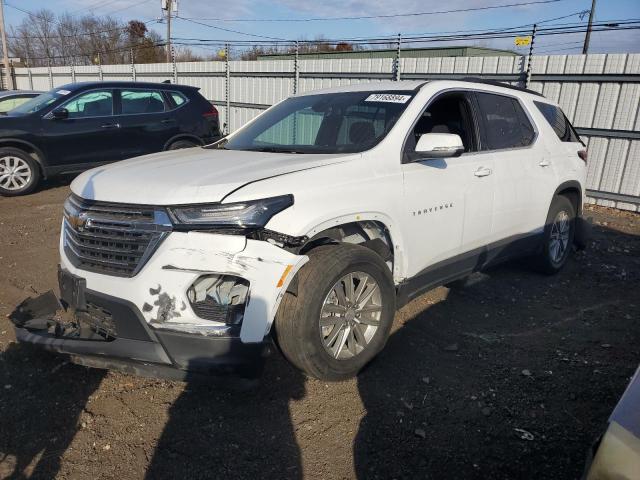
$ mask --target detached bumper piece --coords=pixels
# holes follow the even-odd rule
[[[63,272],[60,279],[62,298],[61,303],[52,291],[35,298],[29,298],[22,302],[10,316],[15,328],[16,336],[19,341],[35,344],[47,350],[69,355],[74,363],[97,368],[114,369],[142,376],[180,380],[193,380],[211,375],[234,374],[250,378],[258,376],[262,370],[267,343],[243,343],[239,336],[239,329],[230,328],[225,336],[208,336],[151,329],[144,320],[139,310],[131,303],[83,288],[82,281]]]

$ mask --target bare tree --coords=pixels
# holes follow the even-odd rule
[[[163,62],[162,46],[163,41],[157,33],[148,29],[145,23],[134,20],[125,24],[109,16],[86,15],[78,18],[66,13],[57,16],[49,10],[43,9],[28,16],[16,27],[10,28],[9,49],[12,55],[20,58],[22,62],[31,66],[64,65],[85,65],[98,63],[109,64],[129,63],[131,51],[137,63]]]

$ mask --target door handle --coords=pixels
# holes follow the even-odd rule
[[[171,118],[167,119],[164,119],[160,122],[164,124],[175,123],[176,120]]]
[[[489,168],[483,167],[479,167],[474,173],[474,175],[478,177],[482,177],[490,175],[492,172],[493,171]]]
[[[547,160],[545,159],[539,162],[539,166],[544,167],[550,166],[550,162]]]
[[[101,128],[105,129],[109,129],[120,128],[120,124],[118,123],[107,123],[101,125]]]

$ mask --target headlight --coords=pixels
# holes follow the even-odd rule
[[[202,228],[230,228],[251,229],[264,227],[269,220],[276,214],[293,205],[294,201],[292,194],[259,200],[225,204],[211,204],[173,207],[168,208],[177,227]]]

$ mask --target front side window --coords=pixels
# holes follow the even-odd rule
[[[368,150],[380,142],[387,134],[407,107],[414,95],[414,91],[374,92],[369,91],[311,95],[290,98],[279,104],[233,135],[226,141],[216,144],[216,148],[223,148],[235,150],[299,153],[353,153]]]
[[[121,90],[121,114],[134,114],[155,113],[164,112],[165,106],[162,95],[159,91],[145,90]]]
[[[62,97],[70,93],[69,91],[60,89],[55,89],[39,95],[26,101],[20,105],[9,111],[11,115],[26,115],[37,112],[45,108],[61,98]]]
[[[477,143],[474,131],[470,105],[467,96],[463,93],[447,93],[435,99],[424,111],[414,127],[413,134],[408,137],[405,152],[410,156],[414,151],[420,136],[430,133],[446,133],[459,135],[462,141],[465,152],[472,152],[477,150]]]
[[[79,95],[62,106],[68,111],[68,118],[84,118],[105,116],[109,116],[113,114],[113,98],[111,90],[99,90],[95,91],[90,91]]]
[[[492,150],[524,147],[530,145],[535,137],[535,132],[531,123],[524,112],[518,100],[512,97],[502,95],[485,93],[476,93],[481,115],[484,125],[484,135],[483,150]]]
[[[579,137],[566,117],[560,108],[553,105],[542,102],[537,102],[533,102],[553,129],[558,137],[563,142],[581,142]]]

